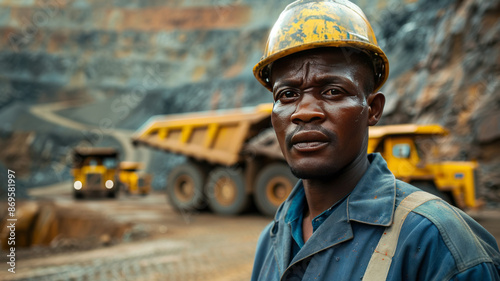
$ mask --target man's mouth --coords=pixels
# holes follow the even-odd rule
[[[314,152],[324,148],[330,141],[329,137],[320,131],[312,130],[304,130],[296,133],[291,137],[291,147],[296,150],[300,152]]]

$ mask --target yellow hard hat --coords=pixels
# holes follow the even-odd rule
[[[272,91],[269,79],[270,66],[272,62],[291,54],[310,49],[324,47],[348,47],[360,50],[369,55],[373,62],[375,73],[375,91],[379,90],[387,79],[389,72],[389,63],[385,54],[378,45],[372,28],[366,17],[360,8],[347,0],[300,0],[292,3],[285,8],[271,30],[262,59],[255,65],[253,72],[258,81],[268,89]],[[346,56],[349,54],[346,48]]]

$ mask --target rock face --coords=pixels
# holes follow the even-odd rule
[[[480,195],[494,201],[500,201],[500,176],[492,171],[500,169],[500,71],[500,1],[477,1],[473,0],[457,1],[442,1],[421,1],[402,7],[398,11],[382,16],[382,21],[389,25],[382,33],[384,49],[390,56],[392,70],[390,80],[383,89],[389,100],[382,123],[438,123],[450,130],[450,135],[440,142],[441,158],[457,160],[477,160],[480,164],[481,185],[479,191]]]
[[[288,2],[257,0],[208,0],[204,1],[174,0],[163,1],[153,0],[111,1],[78,0],[14,1],[0,0],[0,27],[2,34],[0,48],[0,115],[4,121],[0,126],[1,141],[10,145],[12,141],[29,137],[32,141],[19,151],[20,159],[30,157],[46,161],[34,161],[25,177],[31,178],[45,167],[58,163],[59,178],[70,179],[69,166],[62,155],[88,137],[88,132],[77,131],[39,121],[28,108],[35,105],[63,100],[80,100],[81,106],[57,110],[59,115],[83,124],[98,126],[104,122],[114,128],[136,129],[153,115],[247,106],[272,101],[270,95],[253,77],[251,70],[260,57],[270,28]],[[359,0],[355,2],[365,11],[392,66],[389,80],[382,90],[388,96],[383,123],[439,123],[451,131],[447,137],[439,141],[442,160],[479,160],[481,176],[480,195],[492,202],[500,202],[500,178],[497,172],[500,168],[500,68],[500,0]],[[12,152],[10,147],[9,157],[0,157],[3,166],[11,167]],[[166,171],[162,168],[156,177],[164,177]],[[58,177],[39,181],[46,184]]]

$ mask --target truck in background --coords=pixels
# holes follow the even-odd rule
[[[437,148],[436,140],[448,133],[446,129],[436,124],[423,125],[411,124],[379,126],[370,127],[369,136],[368,152],[379,152],[387,162],[388,167],[397,178],[418,187],[423,190],[439,196],[450,203],[463,209],[479,207],[480,203],[476,198],[477,174],[478,164],[474,161],[440,161],[432,158],[433,154],[437,154]]]
[[[134,195],[146,195],[150,193],[151,189],[151,175],[143,171],[143,164],[139,162],[124,161],[119,163],[119,177],[118,175],[120,189],[127,194]]]
[[[172,170],[168,176],[166,190],[169,201],[177,209],[182,211],[200,209],[207,206],[216,213],[224,215],[235,215],[244,211],[252,199],[259,211],[266,215],[273,215],[283,200],[287,197],[297,180],[291,173],[279,147],[270,120],[272,104],[263,104],[255,107],[182,114],[153,116],[135,133],[132,140],[135,145],[144,145],[168,152],[186,155],[188,161]],[[445,162],[427,163],[414,140],[421,137],[434,137],[446,134],[446,130],[438,125],[408,125],[378,126],[370,128],[370,135],[368,152],[380,152],[385,159],[396,177],[413,184],[427,191],[437,194],[462,208],[474,208],[479,206],[475,196],[477,162]]]
[[[73,185],[74,198],[81,199],[87,196],[100,196],[104,195],[108,197],[113,198],[118,195],[117,177],[118,159],[119,153],[117,149],[110,147],[83,147],[73,149],[73,165],[72,172],[74,180]]]

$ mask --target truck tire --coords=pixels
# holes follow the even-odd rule
[[[214,213],[222,215],[236,215],[241,213],[248,207],[249,199],[249,195],[245,188],[245,181],[242,171],[229,168],[220,167],[213,170],[209,175],[209,179],[206,188],[207,199],[209,207]]]
[[[203,189],[205,178],[205,174],[204,170],[194,163],[187,163],[179,166],[172,170],[168,177],[166,189],[167,196],[169,201],[174,208],[179,211],[192,211],[202,209],[204,205],[204,198]]]
[[[445,201],[451,204],[456,206],[454,201],[452,197],[448,193],[444,193],[438,189],[434,183],[430,181],[413,181],[409,183],[420,189],[426,192],[430,193],[439,197]]]
[[[292,174],[287,164],[283,163],[275,163],[268,165],[260,171],[255,182],[254,195],[255,204],[261,213],[267,216],[274,216],[279,206],[288,196],[296,183],[298,179]]]

